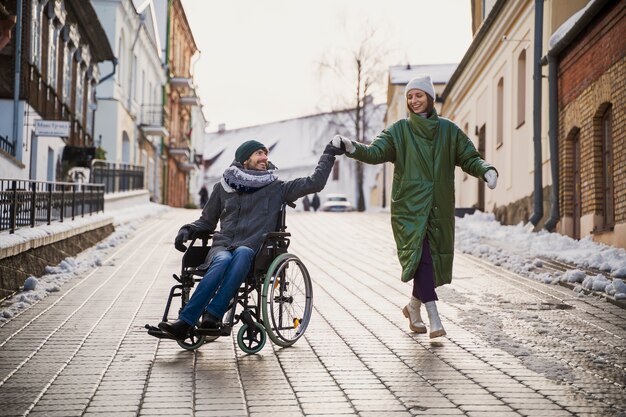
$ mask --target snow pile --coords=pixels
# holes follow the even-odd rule
[[[50,293],[60,291],[61,285],[69,280],[78,276],[86,275],[95,268],[102,265],[104,255],[103,250],[117,246],[126,239],[132,231],[136,229],[138,225],[148,217],[155,216],[169,209],[169,207],[153,203],[130,207],[116,211],[108,212],[106,216],[101,215],[88,218],[95,222],[110,216],[114,219],[115,231],[95,246],[86,250],[74,257],[68,257],[55,266],[47,266],[42,277],[28,277],[25,282],[22,291],[3,301],[0,307],[0,325],[44,298]],[[15,241],[22,241],[27,236],[47,236],[58,230],[58,224],[26,229],[29,233],[21,233]],[[64,225],[72,225],[77,226],[76,222],[68,222]],[[2,239],[4,244],[5,238],[3,234]]]
[[[497,222],[492,213],[477,212],[456,220],[456,248],[463,252],[474,255],[503,268],[545,283],[555,284],[561,281],[578,284],[578,293],[582,295],[582,290],[601,291],[618,299],[626,299],[625,282],[621,278],[626,278],[626,250],[594,242],[589,236],[578,241],[567,236],[545,231],[533,232],[522,223],[512,226],[504,226]],[[544,265],[539,257],[548,258],[582,268],[595,268],[612,276],[612,281],[600,274],[590,276],[578,269],[567,270],[563,273],[557,272],[541,272],[536,270]]]

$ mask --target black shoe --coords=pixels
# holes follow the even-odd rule
[[[183,340],[189,337],[190,330],[192,329],[192,326],[181,320],[177,320],[172,322],[162,322],[158,324],[159,329],[160,329],[167,334],[176,340]]]
[[[214,316],[210,314],[205,312],[202,317],[201,323],[200,324],[199,329],[208,330],[215,330],[219,329],[219,319],[218,319]]]

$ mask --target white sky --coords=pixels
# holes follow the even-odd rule
[[[410,63],[419,65],[428,64],[459,63],[471,42],[470,0],[322,0],[312,1],[290,0],[181,0],[201,54],[195,67],[195,78],[209,123],[209,131],[216,131],[219,123],[226,123],[227,129],[254,125],[308,115],[330,110],[330,105],[337,105],[337,93],[353,91],[352,82],[329,88],[327,82],[322,83],[316,65],[324,54],[338,55],[333,49],[362,39],[363,28],[367,22],[379,32],[380,40],[391,53],[386,66]],[[382,78],[381,87],[386,86],[386,78]]]

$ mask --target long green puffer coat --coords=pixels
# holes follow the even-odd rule
[[[494,168],[483,160],[471,141],[458,126],[449,120],[441,117],[434,110],[429,118],[425,118],[411,112],[409,117],[398,121],[380,133],[369,146],[352,141],[357,149],[349,157],[371,164],[393,162],[394,168],[391,201],[391,222],[399,260],[402,267],[402,281],[406,282],[412,279],[421,258],[423,239],[428,236],[435,274],[435,286],[451,283],[454,248],[455,221],[454,214],[455,207],[454,174],[455,166],[459,166],[470,175],[483,179],[486,172]]]

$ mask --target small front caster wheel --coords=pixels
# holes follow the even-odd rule
[[[238,333],[237,338],[238,345],[241,349],[243,351],[248,354],[256,354],[263,348],[266,342],[267,336],[265,329],[260,323],[256,322],[255,321],[254,326],[248,326],[248,324],[243,324]]]

